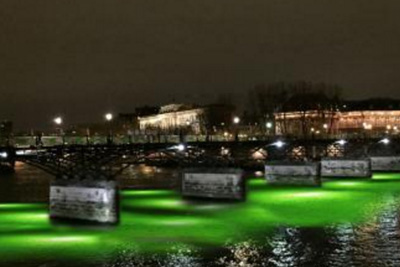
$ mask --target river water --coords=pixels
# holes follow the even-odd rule
[[[50,224],[47,215],[48,188],[52,177],[35,168],[19,163],[14,174],[0,174],[0,266],[317,266],[400,266],[400,174],[379,173],[368,179],[325,180],[321,188],[269,187],[263,179],[249,175],[247,183],[248,192],[246,201],[242,203],[199,201],[183,200],[175,189],[178,185],[178,170],[169,170],[146,166],[140,166],[129,169],[118,178],[123,190],[121,194],[121,222],[118,226],[107,229]]]

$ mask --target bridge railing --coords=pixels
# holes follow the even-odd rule
[[[186,135],[182,136],[176,135],[154,135],[116,135],[112,137],[112,144],[126,144],[165,143],[195,142],[220,142],[243,141],[262,141],[281,138],[296,139],[305,139],[294,136],[288,136],[258,135],[252,135],[240,134],[237,136],[227,135]],[[69,145],[85,145],[89,144],[94,145],[101,145],[108,144],[110,140],[108,136],[95,135],[90,137],[84,136],[44,136],[40,137],[32,136],[14,136],[10,143],[19,148],[23,148],[34,147],[38,145],[46,146]],[[384,137],[384,134],[379,135],[369,136],[351,133],[352,134],[318,135],[306,138],[309,140],[322,140],[357,139],[380,138]],[[400,136],[390,136],[394,139],[400,137]]]

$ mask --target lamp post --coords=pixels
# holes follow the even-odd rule
[[[271,134],[271,130],[273,126],[273,123],[269,121],[269,122],[266,123],[267,134],[270,135]]]
[[[88,128],[86,128],[86,144],[89,145],[90,145],[90,129]]]
[[[106,112],[105,117],[108,127],[108,133],[107,140],[107,144],[112,144],[113,140],[113,135],[111,126],[111,122],[113,119],[113,114],[111,113],[107,113]]]
[[[62,117],[58,116],[59,117],[55,117],[53,121],[55,124],[57,128],[56,127],[56,132],[57,130],[59,134],[62,138],[62,143],[64,146],[65,142],[64,133],[62,128],[61,126],[63,122],[63,121]]]
[[[235,141],[238,142],[239,140],[239,135],[238,137],[239,131],[238,126],[240,122],[240,118],[237,116],[236,115],[233,119],[233,123],[235,128]]]

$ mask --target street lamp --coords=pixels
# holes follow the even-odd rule
[[[113,118],[113,114],[111,113],[107,113],[106,115],[105,113],[105,118],[107,121],[111,121]]]
[[[239,141],[238,125],[240,122],[240,118],[237,116],[236,115],[233,119],[233,123],[235,124],[235,141]]]
[[[113,114],[111,113],[106,113],[104,117],[105,117],[105,118],[108,123],[108,127],[110,128],[108,130],[107,143],[110,144],[114,141],[113,140],[112,131],[110,123],[111,122],[113,118]]]
[[[61,125],[63,121],[61,117],[55,117],[57,118],[53,118],[55,119],[53,120],[56,125]]]
[[[63,130],[62,130],[61,126],[63,122],[63,121],[62,117],[58,116],[53,119],[53,121],[56,125],[58,128],[55,129],[58,130],[59,134],[60,136],[61,134],[62,140],[62,144],[64,145],[65,142]]]
[[[265,126],[266,126],[268,136],[270,133],[271,135],[271,130],[273,127],[273,123],[269,121],[270,122],[267,122]]]

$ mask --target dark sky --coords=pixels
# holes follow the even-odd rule
[[[66,122],[100,121],[106,111],[133,111],[134,107],[146,104],[162,104],[173,100],[204,103],[213,100],[218,92],[232,92],[238,99],[248,89],[259,83],[265,82],[305,80],[336,83],[346,88],[345,95],[352,98],[364,98],[373,96],[400,97],[400,1],[394,0],[156,0],[0,0],[0,119],[8,118],[14,121],[17,127],[46,126],[56,113],[64,114]]]

